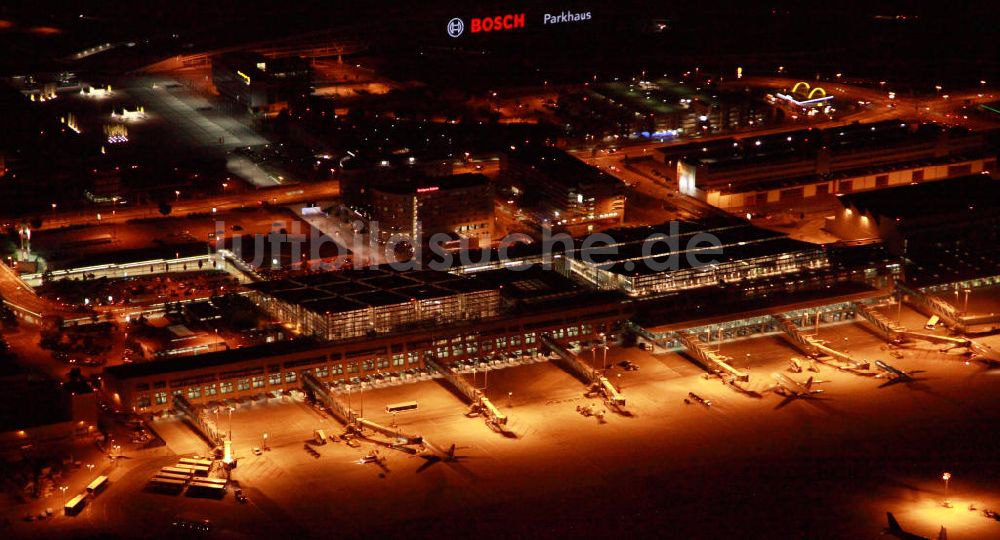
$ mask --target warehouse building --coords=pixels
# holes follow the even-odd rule
[[[789,203],[819,196],[849,193],[957,177],[980,172],[996,173],[997,152],[989,143],[990,135],[930,124],[909,124],[890,121],[870,124],[860,124],[824,129],[795,130],[757,137],[726,139],[661,148],[657,151],[669,169],[668,178],[676,181],[681,192],[722,208],[750,208],[777,203]]]

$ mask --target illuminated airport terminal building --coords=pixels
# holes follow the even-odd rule
[[[401,273],[378,269],[334,273],[330,272],[276,281],[265,281],[250,285],[252,299],[276,319],[294,325],[298,333],[323,340],[334,341],[399,331],[420,326],[440,325],[492,317],[499,313],[500,299],[499,289],[483,283],[474,276],[461,276],[431,270]]]
[[[357,324],[350,332],[367,332],[334,341],[303,339],[163,361],[115,366],[105,370],[104,387],[120,407],[141,412],[162,412],[173,408],[173,395],[182,395],[195,404],[221,399],[252,396],[302,388],[301,375],[307,372],[333,387],[350,379],[382,373],[411,378],[414,369],[424,367],[426,357],[448,364],[469,361],[507,361],[542,353],[540,339],[543,334],[561,343],[572,344],[599,339],[598,334],[615,332],[631,310],[617,293],[588,290],[554,273],[528,269],[525,273],[505,270],[485,273],[472,288],[466,279],[456,279],[420,271],[425,280],[422,286],[417,280],[409,287],[429,289],[432,282],[443,291],[437,300],[427,296],[406,296],[392,291],[404,274],[378,273],[368,285],[373,290],[353,300]],[[328,331],[327,313],[310,312],[304,295],[318,295],[327,281],[298,289],[310,290],[299,299],[306,308],[293,307],[290,297],[260,291],[252,293],[265,307],[287,315],[289,323],[314,324]],[[480,298],[475,313],[465,312],[457,297],[463,294]],[[400,302],[360,305],[361,300],[390,294]],[[434,305],[434,312],[418,320],[420,307]],[[333,280],[351,289],[362,284]],[[327,291],[328,302],[345,302]],[[373,289],[379,280],[390,289]],[[497,314],[497,307],[498,293],[504,308]],[[449,286],[463,291],[445,293]],[[340,318],[340,314],[330,314],[330,319]]]
[[[821,248],[734,222],[723,224],[686,224],[677,237],[685,240],[698,231],[713,231],[729,249],[704,269],[682,265],[671,278],[671,272],[618,272],[636,245],[626,238],[621,244],[623,255],[592,267],[562,260],[581,255],[574,247],[555,258],[554,269],[544,269],[533,263],[543,259],[536,253],[499,265],[452,269],[456,274],[425,270],[398,272],[385,269],[318,274],[250,285],[250,297],[272,316],[302,336],[297,340],[163,361],[109,367],[105,372],[104,387],[123,407],[141,412],[160,412],[172,408],[172,395],[181,394],[194,404],[300,388],[302,375],[307,372],[333,387],[355,378],[378,375],[408,378],[430,358],[445,365],[466,362],[505,362],[547,353],[541,337],[571,348],[630,331],[669,346],[677,345],[676,328],[697,327],[713,315],[737,332],[773,332],[775,323],[755,324],[760,311],[779,312],[797,307],[822,312],[828,321],[854,316],[852,301],[884,297],[882,290],[898,273],[898,266],[878,244]]]
[[[725,221],[714,227],[705,227],[698,224],[680,223],[676,232],[668,226],[646,227],[609,233],[616,239],[614,254],[605,255],[606,246],[582,249],[575,256],[560,258],[560,268],[568,275],[576,275],[598,288],[620,290],[634,296],[640,296],[734,283],[829,266],[825,250],[820,246],[790,239],[785,235],[737,222]]]

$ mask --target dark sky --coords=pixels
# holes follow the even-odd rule
[[[732,65],[781,63],[799,67],[799,71],[840,71],[897,80],[949,77],[959,80],[989,78],[997,72],[996,9],[988,2],[963,2],[805,1],[791,2],[715,1],[638,1],[612,2],[548,1],[466,2],[436,0],[412,2],[382,0],[303,2],[254,2],[231,0],[154,0],[141,2],[112,0],[78,5],[61,11],[42,3],[0,3],[0,37],[0,68],[7,72],[26,71],[47,61],[98,42],[151,40],[150,55],[212,48],[331,28],[367,36],[376,51],[405,55],[424,45],[457,45],[448,41],[443,27],[451,17],[529,11],[594,10],[595,16],[591,23],[560,32],[530,33],[507,40],[497,34],[479,44],[469,39],[459,45],[509,50],[509,55],[546,55],[580,62],[588,60],[603,70],[619,66],[624,71],[643,64],[699,61],[727,71]],[[649,36],[640,31],[652,19],[669,19],[672,30],[665,35]],[[55,34],[36,27],[56,28]]]

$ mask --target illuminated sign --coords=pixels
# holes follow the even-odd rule
[[[807,106],[814,106],[822,102],[832,100],[834,96],[828,95],[822,87],[811,88],[808,82],[798,81],[792,88],[790,94],[777,93],[776,96],[798,106],[802,107]],[[806,99],[798,99],[792,96],[803,97]],[[815,97],[818,93],[820,97]]]
[[[797,106],[803,107],[806,106],[812,106],[822,102],[832,100],[835,96],[824,96],[819,98],[811,99],[807,99],[803,101],[796,100],[792,96],[780,93],[776,93],[777,97],[785,100]]]
[[[250,77],[241,71],[237,71],[237,75],[238,75],[244,80],[245,84],[249,86],[251,84],[251,80]]]
[[[448,35],[452,37],[459,37],[463,33],[464,29],[464,22],[459,18],[453,18],[448,22],[447,29]]]
[[[485,17],[475,17],[469,19],[468,28],[470,33],[486,33],[500,31],[506,31],[523,28],[525,27],[525,13],[517,13],[515,14],[508,14]],[[465,21],[457,17],[450,20],[447,24],[446,29],[449,36],[456,38],[462,35],[466,28]]]
[[[564,11],[561,13],[554,15],[546,13],[543,17],[543,24],[555,24],[571,22],[578,22],[590,20],[592,16],[591,12],[574,13],[570,11]]]
[[[432,186],[434,187],[429,187],[419,188],[415,191],[418,193],[424,193],[438,191],[440,187],[436,186]]]
[[[490,17],[474,18],[470,19],[470,32],[475,33],[517,29],[525,27],[525,13],[518,14],[509,14]]]

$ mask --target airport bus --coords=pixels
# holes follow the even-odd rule
[[[155,477],[158,478],[170,479],[179,480],[186,482],[191,479],[191,475],[186,475],[162,472],[157,473]]]
[[[150,482],[156,487],[165,490],[172,490],[175,492],[180,491],[187,484],[186,480],[171,478],[163,478],[158,476],[151,479]]]
[[[180,458],[179,463],[199,466],[212,467],[213,461],[207,459],[185,458]]]
[[[190,477],[193,473],[193,471],[189,469],[185,468],[171,467],[161,467],[161,473],[166,473],[178,475],[182,475],[186,477]]]
[[[408,402],[403,402],[391,404],[387,404],[385,408],[386,412],[391,414],[394,413],[416,410],[418,407],[417,401],[410,401]]]
[[[184,463],[179,463],[176,468],[189,470],[194,475],[203,477],[208,476],[210,469],[206,466],[192,465]]]
[[[107,486],[108,482],[108,476],[99,476],[86,487],[86,491],[92,495],[96,495]]]
[[[227,480],[220,478],[213,478],[207,477],[209,478],[196,478],[192,480],[193,483],[204,484],[212,484],[224,486],[227,484]]]
[[[212,496],[223,496],[226,490],[226,483],[223,479],[221,483],[208,480],[215,480],[217,479],[196,478],[188,485],[188,493],[199,493]]]
[[[65,515],[70,516],[75,516],[81,512],[86,503],[86,493],[81,493],[72,498],[69,502],[66,503],[64,510]]]

